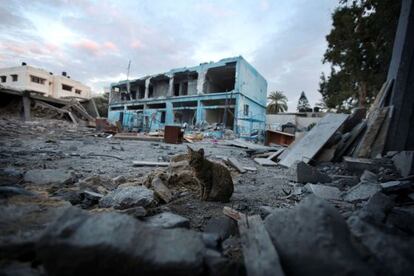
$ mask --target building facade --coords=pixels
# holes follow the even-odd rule
[[[64,72],[60,75],[53,75],[52,73],[42,69],[26,65],[24,62],[22,66],[3,68],[0,69],[0,85],[11,88],[21,90],[35,91],[44,95],[56,98],[66,98],[91,99],[91,88],[78,81],[72,79]]]
[[[112,123],[119,121],[124,128],[152,131],[162,128],[166,125],[181,125],[185,123],[191,126],[198,126],[216,124],[220,124],[242,136],[249,135],[254,130],[264,130],[266,117],[267,82],[242,56],[223,59],[217,62],[203,63],[195,67],[173,69],[168,72],[127,81],[123,81],[111,84],[111,88],[108,118]]]

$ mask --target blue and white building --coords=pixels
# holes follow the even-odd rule
[[[190,126],[219,123],[224,125],[228,129],[232,129],[237,135],[248,136],[254,130],[264,130],[266,117],[267,82],[262,75],[246,61],[242,56],[223,59],[217,62],[203,63],[197,66],[173,69],[167,72],[131,80],[126,80],[111,84],[111,90],[108,117],[109,121],[113,123],[119,121],[125,129],[136,130],[154,131],[158,129],[163,129],[165,125],[181,125],[186,123]]]

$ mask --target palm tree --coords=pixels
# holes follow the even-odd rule
[[[278,113],[279,112],[283,112],[287,111],[287,98],[282,91],[272,91],[268,97],[268,100],[270,100],[270,102],[267,106],[267,113],[272,114]]]

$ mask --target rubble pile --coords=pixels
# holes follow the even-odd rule
[[[168,145],[161,142],[135,140],[120,140],[97,130],[55,119],[41,119],[23,123],[14,116],[0,118],[0,221],[0,270],[7,275],[19,272],[30,275],[118,274],[227,275],[261,275],[276,271],[285,275],[332,274],[365,274],[408,275],[413,269],[414,199],[412,156],[409,152],[390,152],[373,159],[345,158],[340,161],[299,160],[288,168],[276,165],[297,143],[288,148],[262,146],[237,139],[220,141],[205,139],[192,142],[191,146],[198,149],[204,148],[206,158],[222,164],[232,173],[234,192],[229,203],[204,201],[200,199],[200,185],[189,164],[186,145]]]

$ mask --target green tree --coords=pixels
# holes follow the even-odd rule
[[[297,107],[297,111],[300,112],[308,112],[312,111],[311,107],[307,98],[304,91],[302,91],[300,97],[298,101]]]
[[[357,104],[362,107],[368,106],[378,92],[382,84],[385,80],[392,51],[394,37],[399,15],[400,5],[400,0],[340,0],[340,5],[332,15],[332,31],[326,36],[328,47],[324,55],[323,63],[331,63],[331,70],[328,76],[322,74],[319,91],[322,95],[324,100],[329,108],[343,109]]]
[[[267,106],[267,113],[269,114],[273,114],[287,111],[288,107],[287,106],[287,98],[282,91],[272,91],[268,97],[268,100],[270,100],[270,102]]]
[[[93,100],[94,100],[99,113],[101,117],[107,117],[108,113],[108,107],[109,97],[109,93],[105,93],[101,95],[93,98]]]

